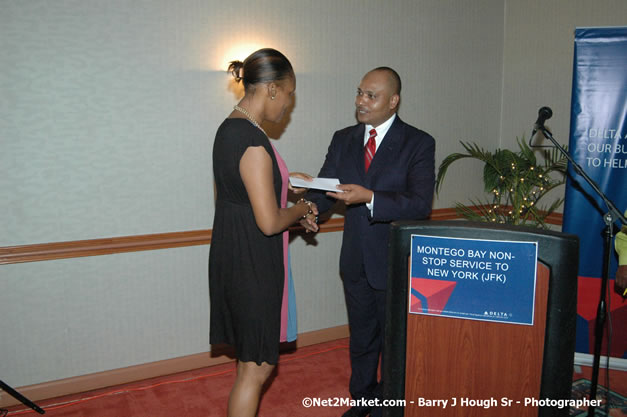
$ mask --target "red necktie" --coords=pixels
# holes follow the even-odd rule
[[[370,135],[369,139],[365,147],[365,171],[367,172],[374,156],[376,151],[376,143],[375,138],[378,134],[374,128],[369,131]]]

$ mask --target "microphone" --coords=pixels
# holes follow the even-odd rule
[[[540,108],[538,113],[538,117],[536,121],[534,126],[534,130],[536,131],[544,126],[545,121],[551,118],[553,114],[551,109],[549,107],[545,106],[541,108]]]
[[[533,148],[536,147],[549,147],[551,146],[532,145],[532,141],[535,136],[536,132],[540,129],[544,129],[544,125],[545,121],[551,118],[553,114],[551,108],[544,106],[539,109],[538,113],[538,117],[534,125],[531,135],[529,139],[529,146]]]

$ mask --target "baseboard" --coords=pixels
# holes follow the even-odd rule
[[[18,392],[32,401],[36,401],[84,392],[146,379],[192,370],[225,363],[233,361],[232,355],[226,353],[217,357],[216,352],[206,352],[197,354],[139,365],[102,372],[53,381],[22,387],[14,387]],[[290,345],[297,349],[303,347],[349,337],[348,324],[335,327],[299,334],[297,341]],[[21,403],[0,389],[0,407],[8,407]]]
[[[592,367],[594,362],[594,355],[581,353],[576,352],[574,360],[575,365],[586,366]],[[627,359],[611,357],[609,359],[609,369],[623,371],[627,371]],[[607,356],[600,356],[600,368],[602,369],[606,368],[607,364]]]

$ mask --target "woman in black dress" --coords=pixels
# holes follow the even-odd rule
[[[285,204],[288,176],[286,165],[271,144],[260,124],[264,121],[279,122],[292,102],[295,88],[295,77],[291,64],[284,55],[274,49],[262,49],[253,53],[243,62],[233,61],[228,69],[236,80],[244,83],[245,95],[217,131],[213,151],[213,166],[217,197],[209,264],[210,311],[210,344],[226,343],[233,346],[238,360],[236,380],[229,396],[228,415],[232,417],[255,416],[262,387],[277,363],[281,328],[282,310],[285,318],[284,293],[287,264],[286,259],[287,237],[283,232],[291,225],[304,218],[302,224],[311,230],[318,229],[314,221],[318,211],[314,204],[302,199],[287,209]]]

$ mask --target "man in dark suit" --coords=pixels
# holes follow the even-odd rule
[[[424,219],[430,215],[434,189],[434,163],[435,141],[430,135],[403,122],[396,114],[400,101],[401,79],[393,69],[382,66],[367,73],[359,85],[355,102],[358,124],[335,132],[319,177],[340,179],[339,192],[318,193],[310,191],[306,198],[316,203],[320,212],[328,211],[337,199],[347,204],[340,262],[340,269],[344,286],[349,321],[350,339],[351,376],[349,390],[354,400],[370,400],[381,397],[381,385],[377,377],[379,358],[382,352],[385,317],[385,295],[388,265],[388,242],[390,223],[395,220]],[[376,416],[381,414],[381,408],[359,405],[348,410],[343,416]]]

